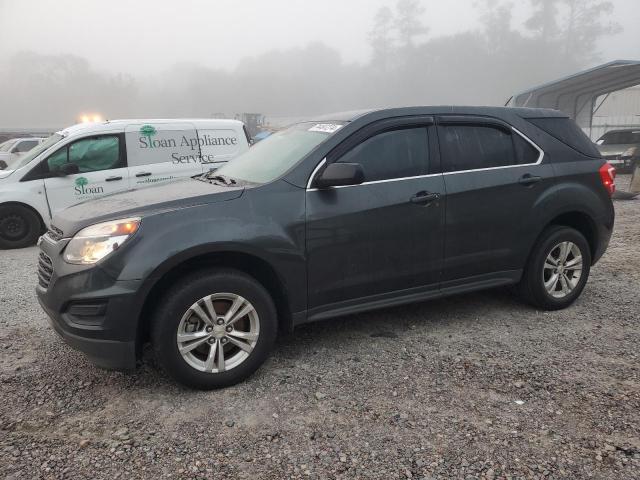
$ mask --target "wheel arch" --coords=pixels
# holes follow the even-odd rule
[[[142,291],[145,292],[144,299],[138,318],[137,343],[140,348],[149,338],[150,328],[152,324],[154,311],[159,300],[171,287],[183,277],[199,270],[215,268],[228,268],[237,270],[252,277],[265,287],[273,299],[277,310],[279,331],[290,332],[293,328],[292,312],[289,307],[289,296],[285,288],[285,284],[276,270],[270,263],[255,254],[240,251],[226,250],[224,251],[217,251],[198,253],[166,266],[155,273],[154,278]]]
[[[564,226],[573,228],[581,233],[585,238],[589,246],[593,263],[599,249],[599,240],[598,231],[596,223],[590,214],[582,210],[573,209],[564,212],[558,213],[548,221],[540,231],[529,252],[529,258],[534,248],[538,243],[541,236],[550,226]]]
[[[584,236],[588,243],[590,248],[592,258],[595,258],[599,245],[598,232],[596,223],[591,216],[584,212],[578,211],[570,211],[556,216],[548,225],[559,225],[571,227],[578,231]]]

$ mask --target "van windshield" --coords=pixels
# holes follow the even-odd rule
[[[602,145],[635,144],[640,144],[640,131],[633,131],[625,131],[611,132],[607,133],[600,138],[597,142],[597,144]]]
[[[225,177],[242,182],[262,184],[271,182],[281,176],[294,166],[317,146],[342,127],[345,123],[334,123],[306,122],[292,126],[269,137],[253,146],[245,153],[216,170],[211,175]]]
[[[35,147],[26,153],[22,156],[15,158],[12,162],[8,163],[7,169],[17,169],[22,167],[26,165],[39,155],[41,153],[57,143],[64,138],[62,135],[56,133],[47,138],[46,140]]]

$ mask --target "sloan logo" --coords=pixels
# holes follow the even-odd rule
[[[88,179],[84,177],[79,177],[75,179],[75,185],[74,190],[76,195],[99,194],[104,192],[103,186],[93,186],[89,185]]]
[[[148,139],[148,143],[150,148],[154,148],[153,147],[152,137],[156,135],[157,134],[157,130],[151,125],[146,124],[148,125],[144,125],[140,128],[139,132],[142,137],[147,137]]]

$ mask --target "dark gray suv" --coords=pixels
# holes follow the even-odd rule
[[[522,297],[539,309],[566,308],[581,294],[591,267],[607,248],[615,218],[610,196],[614,189],[614,170],[603,159],[594,145],[571,120],[556,111],[478,107],[416,107],[334,115],[298,124],[268,138],[215,172],[157,187],[118,194],[69,208],[55,217],[50,231],[40,240],[37,295],[55,330],[73,347],[85,352],[96,364],[109,368],[133,368],[144,344],[151,342],[159,363],[175,380],[202,389],[231,385],[247,377],[262,364],[274,344],[277,332],[308,322],[390,306],[505,285],[517,285]]]

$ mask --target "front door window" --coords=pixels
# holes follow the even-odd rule
[[[53,213],[75,204],[127,189],[129,188],[129,176],[125,161],[121,156],[120,135],[104,135],[80,139],[56,151],[45,160],[44,168],[46,172],[45,185],[48,200]],[[77,173],[66,175],[59,175],[60,168],[67,163],[77,166]]]

